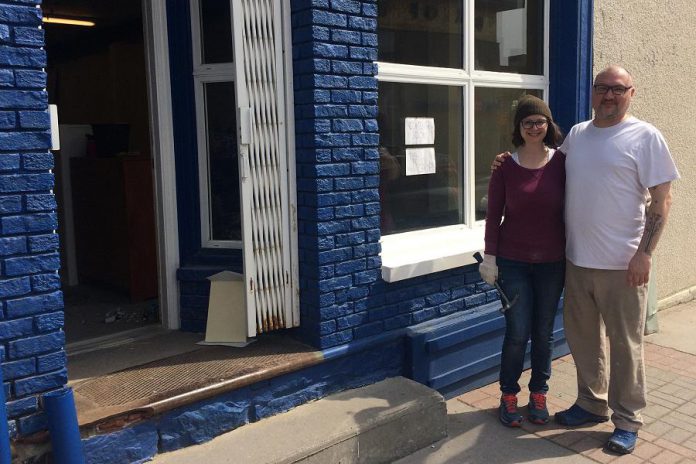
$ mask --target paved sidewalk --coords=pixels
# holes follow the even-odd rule
[[[399,461],[398,464],[435,464],[440,463],[495,464],[535,462],[554,463],[615,463],[619,464],[648,463],[653,464],[696,463],[696,302],[690,302],[659,313],[660,333],[648,337],[645,345],[648,388],[648,406],[644,412],[645,425],[639,434],[639,442],[633,455],[619,456],[606,452],[601,448],[613,429],[611,422],[580,428],[570,429],[551,422],[546,427],[525,423],[521,429],[508,429],[497,421],[499,398],[498,384],[494,384],[469,392],[448,401],[449,438]],[[548,403],[550,413],[565,409],[574,402],[576,395],[575,367],[571,355],[554,361]],[[524,390],[519,394],[520,405],[526,405],[528,392]],[[527,384],[530,375],[528,371],[523,374],[521,385]]]

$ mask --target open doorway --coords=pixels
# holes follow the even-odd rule
[[[61,265],[61,275],[65,298],[65,331],[68,344],[107,336],[159,322],[158,277],[153,185],[153,163],[151,149],[142,9],[141,0],[44,0],[42,7],[45,18],[50,18],[51,22],[45,22],[49,103],[58,105],[61,147],[56,156],[56,196],[58,204]]]

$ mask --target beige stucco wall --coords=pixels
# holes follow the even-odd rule
[[[662,131],[670,147],[682,178],[673,185],[673,205],[667,228],[659,244],[655,259],[658,299],[663,299],[696,286],[696,31],[696,5],[693,0],[595,0],[594,43],[594,73],[611,63],[623,65],[633,74],[637,90],[630,113],[653,124]]]

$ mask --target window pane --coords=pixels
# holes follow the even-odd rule
[[[475,0],[475,68],[478,70],[543,75],[544,12],[544,0]]]
[[[380,61],[415,65],[462,68],[463,64],[462,0],[442,0],[438,1],[426,0],[405,1],[401,0],[380,0],[378,4],[379,12],[378,26],[379,42],[378,52]]]
[[[462,87],[381,82],[379,86],[379,107],[381,176],[380,185],[382,234],[387,234],[462,223],[462,194],[461,175],[463,115],[463,94]]]
[[[238,167],[238,157],[236,133],[235,95],[233,82],[205,83],[206,117],[208,144],[209,219],[210,217],[211,240],[241,240],[241,224]]]
[[[477,87],[475,91],[475,202],[476,220],[484,220],[486,215],[488,183],[490,178],[490,165],[495,155],[505,151],[515,151],[511,141],[512,137],[514,115],[519,98],[527,93],[542,98],[542,90],[506,89]]]
[[[202,55],[203,63],[207,64],[233,62],[233,57],[231,25],[230,0],[200,0],[201,39]]]

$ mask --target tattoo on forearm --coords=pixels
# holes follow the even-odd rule
[[[643,236],[640,244],[639,249],[649,255],[654,251],[657,243],[657,239],[661,232],[665,220],[661,214],[653,213],[649,212],[646,217],[646,221]]]

